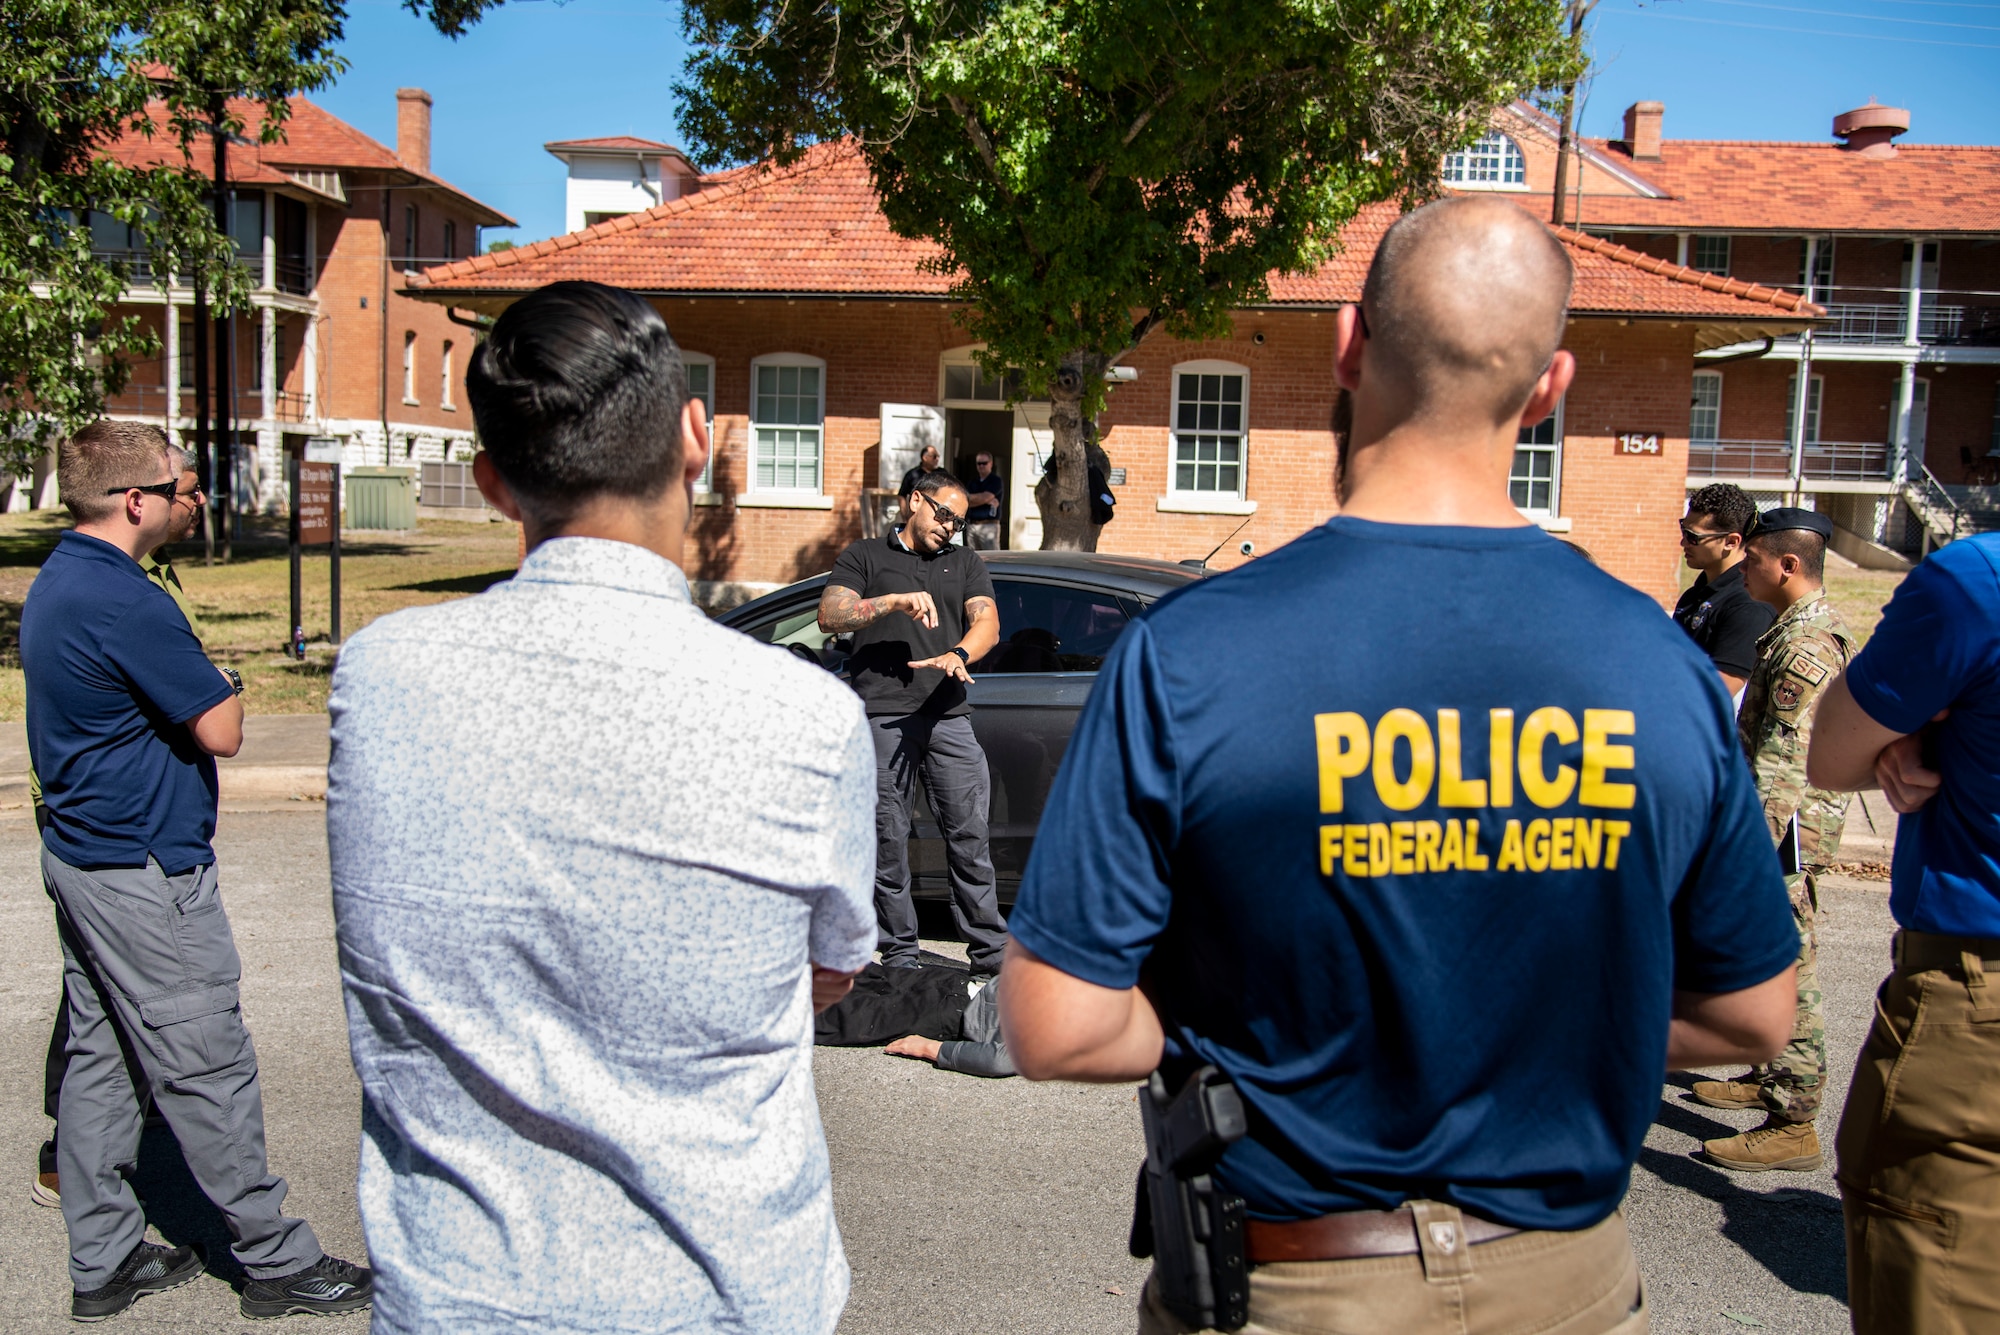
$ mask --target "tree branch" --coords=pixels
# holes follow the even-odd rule
[[[1147,108],[1138,116],[1122,138],[1120,148],[1129,148],[1161,108],[1179,89],[1178,83],[1169,83]],[[1108,168],[1108,160],[1099,163],[1086,181],[1085,194],[1092,194],[1105,176]]]
[[[1023,243],[1035,259],[1038,271],[1042,268],[1044,258],[1040,247],[1036,244],[1020,211],[1016,197],[1001,172],[992,143],[974,109],[955,93],[946,96],[947,103],[962,119],[966,129],[1002,198],[1014,214]]]

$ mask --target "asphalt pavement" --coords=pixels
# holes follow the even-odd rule
[[[814,1067],[832,1156],[837,1212],[855,1279],[842,1331],[854,1335],[1128,1331],[1143,1269],[1124,1249],[1140,1137],[1132,1089],[976,1080],[869,1050],[818,1050]],[[349,1061],[333,945],[322,807],[306,794],[224,811],[217,840],[224,892],[244,962],[243,1005],[261,1057],[272,1164],[291,1181],[290,1209],[309,1218],[332,1253],[360,1260],[365,1251],[354,1203],[359,1094]],[[1654,1307],[1655,1332],[1838,1332],[1846,1329],[1839,1204],[1830,1173],[1735,1176],[1691,1158],[1700,1140],[1756,1123],[1756,1115],[1709,1111],[1686,1100],[1681,1077],[1668,1085],[1626,1203]],[[43,1055],[60,982],[50,909],[39,882],[33,825],[18,808],[0,813],[0,1057],[0,1330],[28,1333],[71,1329],[62,1218],[28,1198],[36,1147],[48,1130],[40,1108]],[[143,1153],[139,1184],[162,1238],[207,1242],[212,1271],[182,1290],[146,1299],[117,1321],[121,1331],[202,1332],[240,1329],[221,1221],[187,1180],[170,1136],[153,1132]],[[1828,1142],[1886,957],[1890,926],[1881,885],[1844,881],[1829,888],[1820,946],[1833,1077],[1822,1128]],[[1550,979],[1547,1014],[1554,1025],[1572,1008],[1559,979]],[[364,1330],[358,1315],[310,1329]]]

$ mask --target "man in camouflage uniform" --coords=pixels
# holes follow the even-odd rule
[[[1759,516],[1744,547],[1745,586],[1753,597],[1778,609],[1777,619],[1757,642],[1758,660],[1747,685],[1737,727],[1785,870],[1800,935],[1797,1012],[1793,1037],[1779,1057],[1734,1080],[1696,1082],[1693,1097],[1710,1106],[1730,1109],[1765,1108],[1766,1124],[1741,1134],[1704,1143],[1704,1156],[1712,1162],[1741,1171],[1811,1171],[1821,1167],[1822,1155],[1814,1124],[1822,1096],[1826,1066],[1821,996],[1816,971],[1814,870],[1831,863],[1838,849],[1850,795],[1809,788],[1805,776],[1814,710],[1821,692],[1842,672],[1857,646],[1823,589],[1824,553],[1833,528],[1824,515],[1802,509],[1778,508]]]

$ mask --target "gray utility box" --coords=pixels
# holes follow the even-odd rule
[[[413,469],[386,467],[359,467],[348,470],[345,475],[347,528],[355,530],[410,531],[416,527],[416,479]]]
[[[475,483],[472,465],[468,462],[429,461],[421,463],[419,503],[426,507],[458,509],[480,509],[486,505]]]

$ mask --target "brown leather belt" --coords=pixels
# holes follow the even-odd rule
[[[1343,1212],[1300,1221],[1277,1222],[1246,1219],[1246,1257],[1251,1264],[1352,1259],[1412,1254],[1421,1252],[1414,1215],[1407,1206],[1396,1210]],[[1521,1230],[1460,1212],[1465,1245],[1477,1245],[1516,1234]]]

